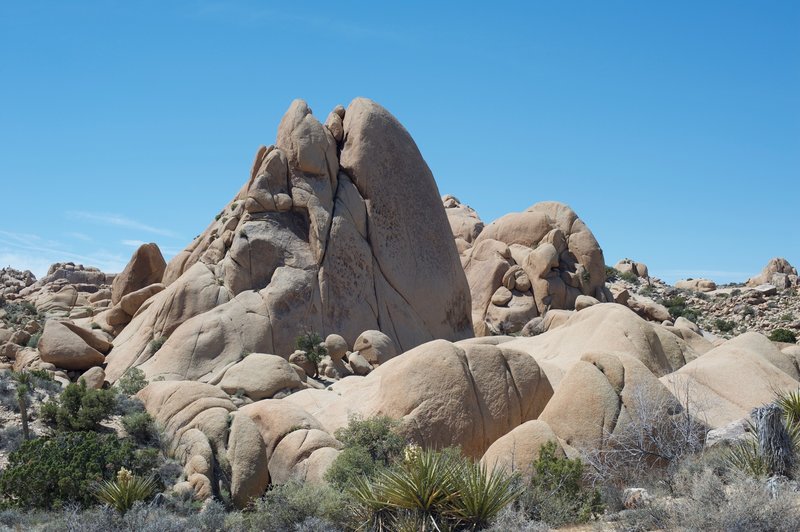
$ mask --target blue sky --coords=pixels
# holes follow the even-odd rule
[[[758,271],[772,256],[784,256],[800,267],[797,214],[800,185],[800,1],[596,1],[395,3],[372,2],[140,1],[0,1],[0,11],[0,264],[33,269],[39,275],[55,260],[73,260],[112,271],[122,269],[138,242],[155,240],[169,257],[200,233],[245,182],[257,145],[273,143],[279,120],[293,98],[304,97],[321,121],[335,105],[365,95],[390,109],[412,133],[444,193],[452,193],[475,208],[486,222],[546,199],[569,203],[594,231],[610,264],[627,255],[648,264],[652,273],[667,280],[707,275],[719,281],[741,280]]]

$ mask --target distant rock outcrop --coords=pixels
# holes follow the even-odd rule
[[[402,352],[435,338],[455,340],[471,336],[470,293],[433,176],[408,132],[389,112],[370,100],[358,98],[346,109],[337,106],[323,126],[302,100],[294,101],[279,125],[276,145],[259,149],[248,182],[200,236],[166,265],[163,281],[167,288],[147,301],[117,338],[108,359],[107,375],[111,382],[132,365],[142,366],[148,376],[163,375],[169,378],[208,379],[248,351],[290,356],[297,336],[307,330],[341,335],[350,346],[364,330],[381,330]],[[148,347],[155,338],[168,338],[157,354]]]
[[[774,258],[769,261],[760,274],[751,278],[746,282],[747,286],[756,287],[765,284],[771,284],[780,289],[787,288],[798,285],[798,274],[797,269],[793,266],[784,258]]]
[[[461,260],[471,289],[473,326],[477,335],[517,333],[532,319],[552,309],[574,309],[576,299],[581,295],[591,296],[603,303],[614,299],[605,287],[605,264],[602,250],[589,229],[568,206],[557,202],[544,202],[535,204],[524,212],[505,215],[484,228],[473,211],[462,205],[452,196],[445,196],[444,200],[453,233],[461,253]]]

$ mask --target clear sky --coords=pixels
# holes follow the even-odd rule
[[[246,181],[257,146],[273,143],[278,122],[293,98],[304,97],[321,121],[335,105],[364,95],[386,106],[411,132],[436,177],[441,192],[455,194],[488,221],[546,199],[569,203],[594,231],[610,264],[626,256],[647,263],[653,274],[668,280],[706,275],[720,282],[746,279],[774,256],[784,256],[800,267],[798,220],[800,193],[800,1],[625,1],[437,2],[383,2],[147,1],[0,1],[0,264],[31,269],[40,276],[54,260],[71,260],[113,271],[121,269],[139,241],[156,241],[169,258],[198,235]]]

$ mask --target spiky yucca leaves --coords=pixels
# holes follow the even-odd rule
[[[489,471],[485,465],[464,460],[459,466],[454,478],[454,483],[457,495],[450,503],[449,515],[455,518],[462,524],[467,526],[471,529],[479,529],[487,526],[492,519],[498,515],[501,510],[520,496],[524,489],[521,483],[516,482],[515,476],[505,474],[500,468]]]
[[[762,454],[759,447],[759,435],[758,428],[753,422],[748,420],[747,424],[750,435],[742,441],[735,443],[728,451],[726,458],[727,463],[733,467],[751,476],[758,478],[768,476],[770,467],[767,459]],[[790,392],[778,392],[774,402],[783,412],[784,423],[792,444],[793,453],[797,455],[800,450],[800,390]]]
[[[452,451],[439,452],[411,446],[407,450],[404,461],[393,468],[379,472],[373,480],[362,478],[356,480],[350,490],[351,498],[357,502],[355,516],[363,530],[396,530],[410,527],[416,530],[476,529],[487,524],[506,506],[520,496],[520,490],[512,477],[497,469],[489,473],[485,467],[459,455]]]
[[[102,482],[96,489],[96,496],[100,502],[107,504],[115,509],[121,514],[127,512],[133,505],[136,501],[143,501],[151,497],[156,489],[156,483],[153,477],[142,477],[134,475],[127,469],[123,468],[119,470],[116,480]]]

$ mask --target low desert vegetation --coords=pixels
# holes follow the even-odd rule
[[[797,343],[797,338],[794,332],[784,328],[777,328],[772,331],[769,335],[769,339],[776,342]]]

